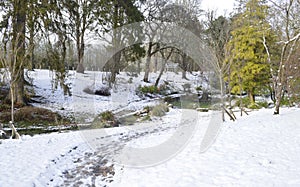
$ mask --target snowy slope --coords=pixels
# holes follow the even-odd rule
[[[56,133],[31,137],[23,136],[21,140],[5,140],[0,143],[0,158],[1,162],[0,177],[0,186],[43,186],[48,185],[52,186],[63,185],[73,186],[75,184],[85,186],[93,183],[97,186],[222,186],[300,186],[300,109],[290,108],[282,110],[282,114],[274,117],[271,110],[266,109],[253,112],[235,122],[225,122],[214,144],[205,153],[200,153],[200,145],[205,128],[210,120],[203,120],[201,128],[196,128],[194,135],[182,151],[168,160],[155,166],[138,168],[124,167],[116,163],[113,167],[115,175],[108,177],[111,179],[102,181],[103,176],[88,177],[93,176],[93,172],[102,152],[91,149],[82,136],[82,132]],[[168,130],[163,130],[134,137],[126,141],[116,142],[138,147],[145,146],[152,146],[166,139],[173,132],[172,128]],[[109,129],[105,134],[114,134],[115,139],[121,139],[125,135],[118,133],[129,129],[121,126],[119,129]],[[109,151],[119,147],[115,143],[107,141],[103,146]],[[199,113],[201,119],[209,119],[208,114]],[[171,111],[171,115],[176,115],[175,111]],[[161,121],[169,122],[167,118]]]
[[[37,96],[42,96],[34,99],[42,103],[33,103],[34,106],[46,108],[60,113],[66,116],[74,116],[78,121],[82,122],[82,117],[87,122],[91,122],[95,116],[104,111],[109,110],[113,111],[122,108],[122,109],[126,108],[130,110],[139,110],[152,103],[148,100],[143,100],[136,95],[136,91],[139,85],[153,85],[157,77],[157,73],[150,73],[149,78],[152,83],[145,83],[142,81],[143,77],[143,72],[137,77],[130,77],[124,72],[120,72],[117,77],[117,82],[114,86],[109,97],[96,95],[87,94],[83,90],[88,87],[94,90],[104,86],[105,82],[102,82],[102,77],[107,73],[103,72],[99,72],[87,71],[83,74],[79,74],[74,71],[69,71],[67,75],[66,82],[70,87],[72,96],[64,95],[62,89],[59,85],[57,89],[53,89],[54,85],[53,77],[55,77],[55,72],[47,70],[38,70],[32,71],[28,71],[28,73],[33,80],[34,89]],[[204,88],[208,85],[198,77],[190,74],[186,74],[190,80],[181,79],[181,74],[176,74],[173,72],[165,72],[160,80],[167,80],[169,83],[177,88],[182,89],[182,85],[188,83],[192,85],[192,89],[201,84]]]

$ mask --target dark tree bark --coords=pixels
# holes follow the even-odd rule
[[[119,74],[119,70],[122,68],[120,66],[121,52],[116,52],[112,58],[111,61],[109,69],[110,69],[111,74],[109,80],[109,87],[112,88],[112,86],[116,81],[116,76],[118,72]]]
[[[25,36],[26,14],[26,5],[27,5],[26,1],[19,0],[15,0],[14,2],[13,27],[13,51],[16,52],[16,62],[15,67],[15,71],[13,71],[12,77],[14,81],[13,80],[13,85],[11,85],[14,89],[14,94],[13,100],[16,104],[25,105],[26,103],[24,95],[24,63],[25,57],[24,59],[25,51]],[[10,62],[13,63],[15,62]]]
[[[84,45],[85,47],[84,41],[84,37],[83,35],[85,34],[80,33],[80,32],[79,30],[77,34],[76,35],[77,40],[76,38],[77,53],[78,65],[76,71],[79,73],[84,73],[83,59],[84,55]]]
[[[161,67],[159,75],[156,80],[155,85],[157,87],[161,78],[161,76],[162,76],[165,69],[166,63],[166,61],[168,60],[164,59],[162,61],[162,67]]]
[[[145,68],[145,72],[143,81],[145,82],[149,82],[150,65],[151,61],[151,53],[153,45],[153,44],[151,41],[148,46],[147,53]]]

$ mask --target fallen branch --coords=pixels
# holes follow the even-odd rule
[[[235,116],[233,116],[223,105],[222,107],[227,115],[231,118],[229,119],[235,121],[236,120]]]

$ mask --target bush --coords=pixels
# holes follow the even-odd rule
[[[115,117],[113,113],[110,111],[107,111],[100,113],[94,120],[92,123],[92,127],[95,128],[107,128],[114,127],[118,126],[119,122],[118,121]]]
[[[102,112],[100,115],[102,121],[114,121],[115,119],[115,118],[114,114],[110,111],[104,111],[106,112]]]
[[[246,107],[250,109],[255,109],[268,108],[268,102],[264,101],[262,102],[250,103],[250,101],[248,97],[244,97],[246,98],[242,98],[243,106],[244,107]],[[235,106],[240,107],[240,99],[238,98],[235,104]]]
[[[259,108],[268,108],[269,105],[267,101],[263,101],[265,102],[260,102],[256,103],[261,107]]]
[[[95,95],[105,96],[109,96],[111,95],[110,90],[110,88],[106,86],[103,86],[98,89],[94,91],[89,87],[84,88],[83,91],[84,92],[88,94]]]
[[[169,112],[169,107],[165,104],[161,104],[154,106],[152,110],[151,109],[151,113],[153,116],[157,116],[160,117],[164,115],[165,115],[166,112]]]
[[[28,106],[20,108],[14,112],[14,121],[18,123],[18,127],[26,127],[32,125],[40,126],[57,125],[69,124],[70,120],[64,117],[57,113],[47,109],[35,107]],[[0,122],[3,123],[8,123],[11,119],[11,114],[9,109],[8,111],[0,112]]]
[[[252,103],[246,107],[250,108],[248,109],[259,109],[262,107],[260,106],[256,103]]]
[[[145,94],[150,93],[151,94],[155,94],[159,93],[159,89],[155,86],[153,85],[149,86],[142,86],[144,87],[141,86],[140,85],[138,89],[141,93]]]
[[[96,90],[95,93],[95,95],[106,96],[110,96],[111,95],[110,90],[110,88],[106,86],[105,86],[101,87],[101,88]]]
[[[293,103],[298,103],[299,102],[299,98],[295,97],[290,97],[292,98],[288,97],[286,97],[286,96],[282,98],[280,105],[283,106],[292,106],[295,104]]]
[[[242,99],[242,107],[248,107],[250,105],[250,101],[249,97],[245,97],[243,98]],[[237,100],[235,104],[235,106],[240,107],[241,102],[240,104],[240,98],[237,98]]]

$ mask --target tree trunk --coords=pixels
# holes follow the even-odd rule
[[[13,24],[13,50],[15,54],[12,55],[16,57],[16,59],[13,59],[11,66],[12,70],[11,71],[12,85],[10,85],[14,88],[14,92],[13,97],[10,98],[14,101],[14,102],[21,105],[25,105],[26,103],[24,96],[24,64],[23,66],[25,59],[26,61],[25,54],[25,37],[26,15],[26,1],[15,1],[14,4],[14,9],[16,14],[15,21]]]
[[[120,67],[119,68],[121,56],[121,51],[117,52],[113,55],[113,56],[110,62],[111,63],[109,67],[109,69],[111,73],[109,81],[109,87],[112,88],[112,86],[116,81],[116,76],[119,71]]]
[[[229,108],[231,109],[232,108],[232,104],[231,91],[231,81],[230,77],[231,73],[231,69],[229,65],[228,74],[228,87],[229,101]]]
[[[186,70],[183,69],[182,72],[182,79],[186,79],[187,80],[186,74]]]
[[[182,61],[182,65],[183,63],[182,68],[182,79],[184,79],[188,80],[186,76],[186,72],[188,67],[188,65],[186,61],[187,61],[187,55],[185,54],[183,54]]]
[[[149,82],[150,65],[151,61],[151,56],[152,46],[152,42],[149,42],[149,45],[147,53],[145,68],[145,72],[143,81],[145,82]]]
[[[274,115],[278,115],[279,114],[280,104],[280,100],[276,100],[275,105]]]
[[[240,115],[242,116],[243,109],[243,105],[242,92],[243,94],[242,85],[242,80],[240,74],[239,76],[239,80],[240,94]]]
[[[30,54],[30,65],[29,67],[32,71],[35,67],[34,60],[35,60],[34,53],[34,36],[35,22],[33,16],[33,14],[31,13],[28,18],[29,22],[28,26],[29,28],[29,38]]]
[[[279,114],[280,106],[282,98],[282,95],[283,89],[282,85],[279,85],[277,88],[275,96],[276,100],[275,102],[275,106],[274,115],[278,115]]]
[[[158,58],[156,56],[154,66],[154,71],[156,74],[158,67]]]
[[[145,72],[143,81],[145,82],[149,82],[149,78],[150,68],[151,56],[147,56],[146,61],[145,68]]]
[[[16,83],[15,92],[15,96],[14,100],[16,104],[23,105],[25,105],[27,103],[25,99],[24,86],[24,70],[22,70],[24,69],[20,70],[20,76],[15,83]]]
[[[221,102],[222,118],[223,123],[225,120],[224,110],[226,106],[225,107],[224,96],[224,91],[223,76],[222,71],[220,71],[219,76],[220,89],[221,93]]]
[[[34,36],[33,31],[30,31],[30,33],[29,46],[31,47],[30,51],[31,49],[30,56],[30,69],[33,70],[34,70],[35,66],[34,61],[35,60],[34,55],[34,42],[33,38]]]
[[[163,61],[162,65],[158,78],[156,79],[155,86],[157,87],[161,78],[161,76],[162,76],[165,69],[166,63],[167,60],[165,59],[161,60]]]
[[[78,73],[84,73],[83,59],[84,51],[84,44],[83,43],[80,45],[81,44],[76,44],[81,46],[79,47],[77,45],[78,50],[77,55],[78,59],[78,63],[76,71]]]
[[[253,91],[249,91],[248,94],[249,99],[251,104],[254,104],[255,102],[255,97],[253,93]]]

